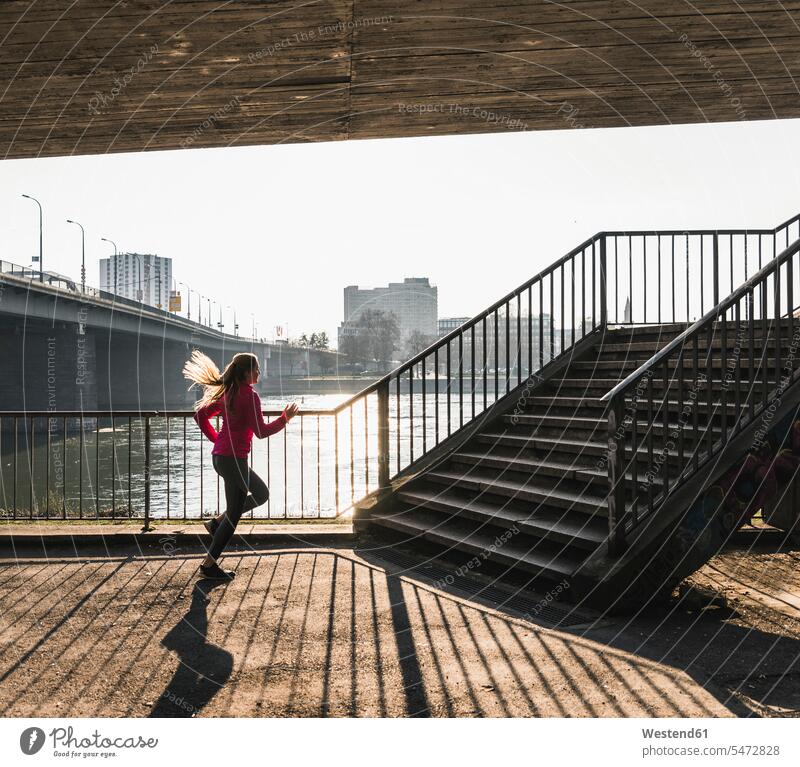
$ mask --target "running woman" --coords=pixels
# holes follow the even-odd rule
[[[195,420],[204,434],[214,445],[212,452],[213,467],[224,482],[226,509],[224,513],[207,521],[204,525],[213,538],[207,556],[199,568],[204,577],[218,579],[232,579],[235,573],[223,570],[218,563],[218,558],[231,539],[238,523],[244,513],[266,502],[269,496],[268,485],[247,465],[253,436],[264,438],[281,431],[300,409],[296,403],[287,405],[280,416],[270,423],[264,422],[259,394],[251,387],[259,380],[260,369],[257,357],[249,353],[237,353],[221,374],[212,359],[195,349],[183,369],[184,377],[204,389],[203,395],[196,405]],[[218,433],[211,423],[211,418],[222,414],[222,427]]]

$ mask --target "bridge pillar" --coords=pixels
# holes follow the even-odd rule
[[[3,361],[3,374],[0,378],[0,401],[4,410],[97,410],[97,368],[95,331],[81,323],[56,322],[48,324],[2,317],[0,321],[0,357]]]

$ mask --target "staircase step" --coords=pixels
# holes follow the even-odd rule
[[[527,403],[529,407],[559,408],[600,410],[606,411],[608,404],[597,397],[542,396],[534,396],[527,399]],[[690,400],[680,401],[676,400],[668,400],[667,406],[670,411],[680,410],[688,405],[698,408],[698,413],[703,414],[708,408],[708,401],[699,399],[693,402]],[[726,404],[727,409],[737,409],[734,392],[729,392]],[[711,407],[718,410],[722,410],[723,404],[718,400],[712,400]],[[653,402],[654,408],[661,407],[662,401],[654,397]],[[640,404],[640,411],[647,407],[647,400],[642,400]],[[747,408],[748,404],[742,404],[739,408]]]
[[[587,378],[572,378],[556,379],[548,384],[546,390],[551,390],[556,393],[569,392],[566,396],[601,397],[616,386],[623,379],[614,377],[598,378],[585,377]],[[665,387],[663,378],[652,378],[651,383],[654,393],[662,393]],[[749,381],[742,378],[741,385],[747,389],[754,388],[759,388],[764,385],[762,380]],[[722,386],[723,380],[718,378],[710,381],[712,391],[716,391]],[[679,385],[678,379],[673,378],[668,381],[670,390],[677,390]],[[690,383],[686,377],[683,385],[685,390]],[[571,392],[582,392],[582,395],[576,395]]]
[[[515,507],[512,500],[499,505],[472,498],[465,499],[457,496],[453,491],[433,491],[422,488],[398,493],[398,500],[408,506],[428,509],[456,517],[464,516],[505,527],[517,526],[521,531],[542,539],[552,539],[591,551],[607,540],[608,526],[606,521],[581,515],[577,520],[570,515],[542,509],[533,512]]]
[[[501,416],[503,423],[512,426],[522,426],[560,428],[566,431],[571,429],[591,431],[601,437],[605,437],[608,427],[608,419],[583,416],[571,416],[528,413]],[[659,418],[653,424],[641,419],[637,419],[637,432],[640,433],[649,428],[655,433],[662,433],[664,429],[663,420]],[[667,427],[669,431],[680,428],[685,432],[693,433],[693,426],[691,422],[680,425],[673,421],[669,421]],[[713,433],[720,433],[719,427],[711,426],[709,430]],[[704,428],[703,433],[708,430]]]
[[[391,528],[412,538],[422,537],[442,545],[448,549],[486,557],[498,563],[519,568],[540,577],[557,581],[569,576],[576,570],[582,559],[569,552],[552,552],[526,546],[527,536],[518,541],[513,537],[497,545],[498,534],[474,529],[473,525],[453,520],[443,521],[442,517],[434,512],[402,509],[390,512],[375,512],[370,519],[376,523]]]
[[[666,346],[668,342],[659,345],[651,342],[632,341],[627,343],[605,343],[597,349],[600,354],[633,353],[637,354],[646,353],[653,354],[661,347]],[[707,338],[703,338],[697,343],[693,340],[685,344],[684,349],[691,355],[696,347],[700,353],[708,350],[708,343]],[[766,339],[762,336],[754,339],[758,345],[759,350],[765,347],[774,348],[777,343],[777,337],[770,333]],[[729,351],[729,356],[733,356],[736,338],[729,330],[726,345]],[[718,351],[722,349],[722,340],[721,335],[716,335],[712,341],[711,348]],[[786,339],[782,334],[781,343],[783,344]],[[749,335],[744,341],[749,344]]]
[[[490,453],[457,452],[451,457],[451,461],[457,464],[478,466],[484,469],[500,469],[506,472],[512,472],[566,479],[579,482],[600,483],[607,486],[608,480],[608,472],[601,469],[553,461],[531,459],[517,456],[512,457],[500,456]],[[660,478],[654,478],[653,483],[656,487],[663,482]],[[626,474],[629,480],[633,480],[633,472]]]
[[[624,334],[637,336],[665,335],[672,336],[676,336],[686,330],[688,326],[686,323],[675,322],[671,323],[639,325],[633,324],[613,324],[608,327],[605,335]]]
[[[648,361],[652,355],[643,355],[623,360],[607,359],[602,358],[598,360],[582,358],[571,363],[569,370],[572,377],[581,372],[611,371],[618,373],[623,373],[625,377],[638,369]],[[709,368],[719,370],[728,365],[723,366],[721,359],[716,357],[710,361],[710,365],[706,365],[702,358],[698,362],[700,370],[704,371]],[[774,372],[776,364],[775,357],[769,357],[766,362],[766,370]],[[741,357],[741,371],[749,370],[749,355]],[[691,370],[693,365],[693,359],[684,357],[682,361],[685,370]],[[754,360],[754,369],[760,372],[760,358],[756,356]],[[676,366],[674,360],[670,362],[670,371],[674,370]]]
[[[477,441],[485,444],[500,445],[521,449],[539,450],[550,452],[570,452],[577,456],[596,457],[607,456],[608,448],[607,442],[582,440],[542,438],[535,435],[528,435],[507,431],[488,431],[479,433],[476,437]],[[668,451],[666,455],[678,459],[677,451]],[[640,448],[638,452],[644,455],[648,454],[646,448]]]
[[[438,469],[425,474],[425,480],[442,485],[451,486],[470,492],[508,497],[523,501],[564,509],[579,511],[585,514],[598,514],[604,517],[607,513],[605,494],[598,493],[576,492],[563,488],[549,487],[540,481],[534,484],[509,479],[483,476],[477,472],[463,472],[447,469]]]
[[[522,425],[532,425],[560,426],[567,427],[571,425],[576,428],[591,429],[608,429],[608,418],[597,417],[552,415],[521,413],[502,415],[502,422],[511,426]]]

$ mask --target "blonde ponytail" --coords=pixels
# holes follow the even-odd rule
[[[190,388],[195,385],[203,387],[204,391],[203,395],[199,401],[194,404],[196,409],[204,407],[221,399],[227,395],[230,405],[240,385],[253,370],[258,370],[258,361],[255,355],[248,353],[240,353],[235,355],[222,374],[211,358],[195,348],[185,364],[183,370],[183,374],[186,379],[192,382]]]

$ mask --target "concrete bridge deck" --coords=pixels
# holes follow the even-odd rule
[[[676,716],[799,715],[800,706],[796,682],[800,631],[796,551],[786,551],[759,559],[759,553],[735,552],[717,558],[695,577],[727,594],[729,607],[694,609],[688,599],[647,615],[558,627],[456,592],[434,588],[421,569],[403,570],[367,547],[241,546],[226,558],[238,574],[233,583],[218,585],[197,579],[198,548],[159,543],[110,549],[76,539],[75,546],[48,546],[47,556],[4,550],[0,565],[0,716]]]

